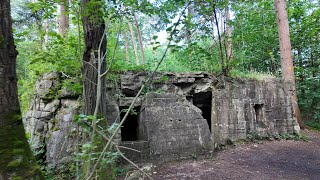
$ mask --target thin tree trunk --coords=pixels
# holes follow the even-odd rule
[[[4,0],[0,2],[0,153],[0,179],[43,179],[40,169],[37,165],[26,138],[22,120],[18,98],[17,90],[16,61],[17,52],[15,48],[12,32],[12,22],[10,14],[10,0]]]
[[[211,52],[213,55],[215,48],[214,47],[215,39],[215,35],[214,31],[215,21],[214,16],[211,16],[210,20],[211,22],[212,30],[211,37],[212,35],[211,41],[212,39],[211,48]]]
[[[43,45],[43,49],[46,50],[47,49],[46,45],[47,46],[49,39],[49,19],[46,19],[44,23],[45,34],[44,39]]]
[[[128,41],[127,32],[124,32],[123,34],[125,42],[125,46],[126,56],[126,63],[129,64],[129,49],[128,51],[129,47],[128,49],[129,44],[128,46]]]
[[[228,68],[229,66],[229,64],[232,58],[232,34],[230,24],[231,19],[230,18],[229,5],[229,1],[225,9],[226,23],[226,40],[227,38],[226,45],[226,54],[227,60],[226,58],[227,63],[226,61]]]
[[[297,49],[297,53],[299,65],[302,69],[302,70],[299,75],[299,78],[298,83],[299,81],[303,83],[304,81],[304,74],[303,63],[302,52],[301,47],[298,47]],[[301,97],[304,98],[305,96],[305,88],[302,88],[301,91]]]
[[[191,17],[193,13],[193,9],[192,9],[190,0],[187,0],[187,4],[189,4],[188,8],[187,9],[187,17],[189,18]],[[189,44],[191,41],[191,33],[190,26],[187,25],[187,27],[186,31],[187,31],[186,35],[187,43]]]
[[[134,33],[132,26],[132,25],[128,20],[128,24],[131,35],[133,46],[136,60],[136,64],[139,65],[140,65],[140,63],[137,50],[137,46]]]
[[[153,47],[153,58],[154,60],[153,61],[155,66],[156,66],[157,60],[156,46],[156,44],[154,44]]]
[[[187,0],[188,7],[187,10],[187,14],[188,18],[192,19],[193,11],[191,4],[192,3],[191,0]],[[191,42],[191,30],[190,25],[187,24],[187,27],[186,32],[187,30],[186,37],[188,45],[189,46]],[[190,53],[192,52],[188,53],[188,58],[191,66],[192,62],[192,53]],[[190,19],[190,23],[192,23],[191,21]]]
[[[219,22],[217,18],[216,7],[216,2],[217,1],[213,0],[213,11],[215,22],[216,27],[217,29],[219,44],[219,53],[221,61],[221,66],[222,74],[225,75],[226,75],[225,63],[223,53],[222,47],[222,43],[221,36],[219,28]]]
[[[67,32],[69,25],[69,14],[68,10],[69,2],[68,0],[62,0],[60,6],[60,24],[59,31],[60,35],[65,36],[65,35]]]
[[[297,120],[301,128],[304,128],[304,124],[302,119],[297,101],[297,97],[295,81],[294,70],[293,59],[292,61],[291,51],[290,34],[289,30],[288,15],[286,8],[286,1],[284,0],[276,0],[274,1],[277,19],[279,36],[280,50],[281,61],[282,73],[283,79],[287,80],[292,81],[293,84],[292,99],[294,110],[294,117],[298,119]]]
[[[133,11],[133,15],[135,23],[137,29],[137,33],[140,47],[140,49],[142,57],[142,64],[145,64],[145,56],[144,51],[142,38],[140,28],[138,23],[137,18],[134,12]]]

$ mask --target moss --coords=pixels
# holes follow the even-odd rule
[[[22,177],[22,179],[30,179],[32,177],[39,177],[34,179],[40,179],[43,177],[39,170],[34,171],[34,167],[36,167],[35,159],[29,147],[29,145],[25,136],[25,133],[22,122],[22,119],[19,112],[12,112],[4,115],[0,117],[5,125],[0,128],[0,147],[1,151],[0,156],[0,174],[4,174],[11,178],[10,179]],[[12,174],[13,171],[16,174]],[[29,176],[30,178],[25,178]]]
[[[157,80],[152,81],[155,83],[161,83],[168,82],[169,81],[169,77],[167,75],[163,75],[162,77]]]
[[[10,121],[12,123],[17,123],[22,122],[22,118],[20,114],[20,112],[18,113],[7,113],[4,117],[5,119]]]
[[[18,141],[20,140],[14,142],[14,146],[20,146],[24,144],[24,142],[22,141]]]
[[[22,159],[16,159],[14,160],[13,160],[7,164],[7,168],[11,169],[14,168],[21,166],[22,162]]]
[[[10,179],[13,180],[23,180],[23,177],[19,176],[14,176]]]
[[[63,84],[59,81],[55,82],[57,83],[53,83],[52,87],[49,88],[47,92],[44,92],[41,96],[41,97],[44,101],[48,101],[54,99],[58,99],[59,95],[59,90],[61,89],[62,85]]]
[[[0,36],[0,47],[2,44],[3,40],[3,36],[1,34]]]
[[[13,149],[13,154],[20,155],[24,154],[25,152],[25,150],[23,149]]]

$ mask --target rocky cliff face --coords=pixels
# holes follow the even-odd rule
[[[295,133],[300,130],[293,116],[291,98],[292,84],[278,79],[267,79],[263,81],[232,79],[220,79],[207,73],[158,73],[154,78],[153,83],[148,85],[142,95],[134,105],[134,113],[130,114],[121,129],[121,136],[118,140],[122,145],[140,150],[140,154],[134,151],[125,151],[126,155],[132,159],[141,160],[159,159],[166,160],[189,156],[210,151],[216,146],[230,140],[243,139],[254,133],[263,136],[284,133]],[[36,83],[36,95],[24,120],[27,131],[31,136],[30,140],[34,150],[44,157],[49,167],[54,167],[70,159],[70,153],[75,149],[75,126],[72,122],[73,116],[79,112],[78,95],[67,91],[65,87],[61,89],[61,79],[58,73],[49,73]],[[127,109],[141,86],[146,80],[149,73],[145,72],[126,72],[119,75],[107,84],[108,88],[108,94],[107,109],[110,115],[106,118],[110,125],[124,115],[123,111]]]
[[[73,122],[73,116],[79,114],[80,102],[77,100],[80,95],[61,87],[61,76],[57,73],[48,73],[39,79],[36,84],[36,94],[30,105],[28,112],[24,116],[24,123],[27,133],[30,137],[29,141],[34,152],[37,158],[45,162],[49,169],[54,169],[58,165],[70,161],[72,152],[74,152],[75,138],[76,128]]]

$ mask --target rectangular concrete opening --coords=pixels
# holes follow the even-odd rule
[[[202,115],[204,119],[206,119],[211,133],[211,122],[212,104],[212,92],[202,92],[200,93],[195,93],[193,96],[193,104],[199,108],[202,112]]]
[[[255,117],[257,125],[263,128],[265,127],[265,124],[263,122],[263,104],[254,104],[253,106],[255,113]]]
[[[139,120],[140,106],[136,106],[138,107],[134,107],[129,114],[121,128],[121,140],[124,141],[136,141],[138,140],[138,136]],[[120,111],[121,111],[120,115],[121,119],[124,117],[129,107],[120,107]]]

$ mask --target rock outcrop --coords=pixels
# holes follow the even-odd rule
[[[79,95],[72,91],[68,91],[61,86],[61,76],[57,73],[47,73],[36,82],[36,94],[30,105],[28,112],[24,116],[24,124],[28,135],[30,136],[29,141],[32,149],[38,159],[46,163],[47,167],[50,169],[55,169],[60,163],[60,165],[70,161],[72,152],[74,152],[75,144],[76,127],[73,121],[73,117],[79,113],[80,103],[77,99]]]

